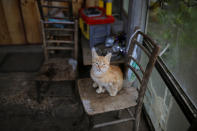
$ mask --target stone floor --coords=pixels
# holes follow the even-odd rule
[[[43,101],[39,104],[36,98],[37,98],[36,83],[34,79],[37,72],[31,69],[36,66],[27,64],[29,67],[25,67],[25,72],[17,72],[18,67],[16,68],[13,66],[20,65],[25,65],[29,58],[27,57],[23,57],[24,60],[17,64],[17,60],[11,61],[6,63],[2,62],[7,60],[5,56],[10,52],[3,52],[4,55],[1,55],[2,51],[0,54],[2,57],[0,60],[0,68],[2,67],[2,63],[6,64],[6,72],[0,72],[0,131],[57,131],[87,131],[89,123],[88,118],[85,114],[73,82],[54,82],[49,84],[49,89],[42,95]],[[125,123],[103,128],[96,129],[93,131],[131,131],[132,126],[132,122]],[[80,77],[84,77],[89,75],[88,73],[89,67],[84,67],[79,64],[80,70]],[[97,118],[98,121],[104,121],[108,119],[114,119],[113,114],[107,114]],[[140,127],[140,131],[149,131],[147,124],[143,117]],[[37,55],[35,58],[31,57],[32,61],[36,61]],[[17,49],[13,51],[17,54]],[[16,59],[20,59],[17,55]],[[8,69],[12,70],[10,73]],[[23,69],[20,67],[20,71]],[[28,73],[28,68],[30,70]],[[15,72],[12,71],[15,70]]]

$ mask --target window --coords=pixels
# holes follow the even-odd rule
[[[197,36],[196,38],[197,30],[196,22],[197,20],[197,5],[194,4],[193,0],[189,0],[189,4],[186,2],[177,0],[165,1],[166,2],[153,0],[151,3],[149,11],[149,19],[147,27],[147,34],[157,42],[161,47],[161,53],[156,64],[156,68],[149,83],[149,88],[146,95],[145,106],[148,111],[150,107],[151,108],[158,108],[152,115],[150,111],[149,113],[152,121],[156,120],[153,115],[157,116],[161,116],[161,118],[156,118],[157,122],[153,122],[157,130],[159,125],[159,128],[164,130],[169,129],[169,121],[174,119],[169,118],[172,111],[181,108],[188,121],[184,128],[187,128],[189,122],[191,122],[197,114],[197,91],[196,87],[197,81],[197,44]],[[182,123],[185,118],[177,120],[180,122],[177,126],[182,127],[186,122]],[[175,103],[170,106],[169,99]],[[163,115],[157,115],[158,111]],[[174,105],[179,104],[178,108]],[[177,116],[179,114],[173,113]],[[173,95],[175,97],[170,97]],[[165,83],[161,82],[164,81]]]
[[[196,89],[197,81],[197,43],[197,36],[196,38],[197,30],[196,22],[197,20],[197,6],[193,6],[191,7],[186,3],[182,1],[178,0],[173,0],[160,4],[164,7],[160,7],[157,5],[151,7],[148,28],[148,35],[155,39],[160,45],[162,50],[165,50],[161,56],[162,61],[163,60],[169,69],[177,79],[181,86],[192,102],[197,109],[197,87]]]
[[[127,13],[128,15],[129,2],[129,0],[123,0],[123,8],[126,14]]]

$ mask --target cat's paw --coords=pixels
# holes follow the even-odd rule
[[[103,93],[107,90],[105,88],[102,88],[102,93]]]
[[[96,93],[100,94],[101,92],[102,94],[102,89],[98,88],[97,90],[96,88]]]
[[[97,83],[94,82],[93,84],[93,88],[97,88],[98,87]]]
[[[116,96],[117,94],[117,92],[112,92],[108,94],[111,96]]]

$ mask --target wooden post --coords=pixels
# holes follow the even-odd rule
[[[78,55],[78,21],[76,18],[75,22],[75,26],[74,37],[74,43],[75,44],[74,47],[75,45],[74,49],[75,47],[74,52],[74,57],[77,61]]]
[[[45,35],[44,24],[42,20],[41,19],[41,23],[42,35],[43,37],[42,38],[44,51],[45,60],[48,61],[48,52],[47,48],[46,37],[45,39],[46,36]]]

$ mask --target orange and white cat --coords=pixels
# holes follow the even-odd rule
[[[95,48],[92,48],[92,66],[90,74],[94,82],[93,85],[94,88],[97,88],[96,92],[99,93],[103,93],[106,91],[108,92],[110,96],[116,96],[119,90],[120,91],[122,89],[123,85],[123,74],[120,68],[117,66],[110,65],[110,60],[112,55],[113,54],[109,53],[105,56],[98,56],[96,52]]]

